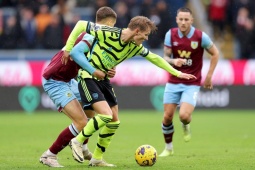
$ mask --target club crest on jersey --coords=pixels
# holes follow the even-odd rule
[[[191,41],[191,45],[192,49],[196,49],[198,46],[198,42],[196,41]]]
[[[67,91],[66,95],[68,98],[72,97],[72,93],[68,92]]]
[[[93,93],[92,95],[93,99],[98,99],[98,93]]]

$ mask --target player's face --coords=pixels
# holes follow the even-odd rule
[[[137,30],[133,40],[134,40],[135,44],[138,45],[142,44],[144,42],[142,41],[148,40],[148,37],[151,31],[149,28],[148,30],[144,31]]]
[[[193,22],[193,18],[191,14],[188,12],[179,12],[177,15],[176,20],[178,27],[179,28],[181,32],[186,33],[188,33]]]

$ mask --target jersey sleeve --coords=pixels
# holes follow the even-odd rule
[[[90,24],[89,23],[88,21],[81,20],[79,21],[78,21],[68,38],[67,42],[66,43],[65,50],[69,52],[71,51],[73,47],[78,36],[83,32],[87,32]]]
[[[140,56],[145,57],[149,54],[149,50],[142,45],[140,45],[140,51],[139,55],[142,55]]]
[[[155,65],[167,71],[171,74],[178,77],[181,73],[181,71],[179,71],[174,68],[167,62],[161,57],[151,52],[149,52],[149,53],[146,57],[146,59]]]
[[[91,74],[93,74],[94,73],[96,69],[90,65],[87,59],[84,55],[84,52],[88,52],[92,43],[93,43],[94,37],[89,34],[86,33],[83,37],[81,41],[74,46],[70,53],[70,54],[75,62],[79,65],[84,69],[86,70]]]
[[[164,45],[167,47],[171,47],[172,46],[171,43],[171,31],[170,30],[165,34]]]
[[[213,43],[211,39],[210,38],[206,33],[202,32],[202,40],[201,45],[203,48],[208,49],[212,47]]]

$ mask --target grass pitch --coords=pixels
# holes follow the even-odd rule
[[[130,169],[135,170],[137,169],[168,170],[248,170],[255,169],[255,111],[231,110],[196,110],[193,115],[193,119],[191,124],[192,138],[188,143],[183,142],[181,124],[178,119],[178,114],[175,115],[174,122],[175,129],[174,142],[174,156],[163,158],[158,158],[156,164],[151,167],[141,167],[137,165],[134,159],[134,153],[137,147],[143,144],[149,144],[155,147],[159,153],[163,150],[164,146],[163,136],[161,132],[161,127],[162,113],[154,111],[121,111],[120,116],[121,124],[110,146],[105,154],[104,159],[110,163],[116,164],[117,168],[103,168],[95,167],[96,170],[103,169]],[[32,114],[27,114],[23,112],[0,112],[0,169],[20,169],[50,169],[39,163],[39,158],[44,151],[48,148],[55,139],[61,130],[71,123],[67,117],[55,111],[49,111],[47,112],[36,112]],[[64,165],[66,169],[76,170],[81,169],[87,169],[88,161],[81,164],[74,161],[71,155],[70,147],[68,147],[58,154],[60,164]],[[98,132],[91,137],[89,142],[89,146],[92,151],[94,150]]]

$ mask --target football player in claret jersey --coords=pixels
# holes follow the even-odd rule
[[[210,54],[211,58],[210,66],[204,82],[204,88],[213,89],[212,81],[212,77],[219,58],[219,53],[216,47],[206,33],[203,32],[197,29],[192,26],[193,20],[192,13],[189,8],[184,7],[178,10],[176,20],[178,28],[173,28],[168,31],[165,36],[164,47],[164,58],[175,68],[181,71],[195,75],[198,79],[179,79],[169,73],[169,79],[166,85],[163,99],[164,107],[164,114],[162,124],[162,130],[165,142],[165,148],[159,156],[161,157],[173,155],[173,143],[172,145],[174,131],[173,118],[178,105],[180,105],[179,114],[179,118],[182,124],[184,135],[184,139],[187,143],[191,138],[190,125],[192,112],[195,110],[197,96],[200,89],[201,79],[201,74],[203,62],[203,57],[204,49]]]
[[[78,88],[78,82],[74,79],[77,75],[80,68],[86,69],[90,74],[99,79],[103,79],[106,75],[112,78],[115,74],[115,70],[109,70],[109,72],[104,72],[98,69],[93,68],[87,61],[84,54],[77,63],[73,61],[68,61],[66,65],[62,64],[61,60],[64,53],[65,47],[57,53],[51,60],[49,64],[45,69],[43,73],[43,87],[45,91],[49,96],[57,107],[58,111],[62,112],[68,116],[71,120],[72,124],[65,128],[59,135],[56,140],[47,151],[44,152],[40,158],[41,163],[51,167],[64,167],[57,161],[57,155],[61,150],[67,146],[71,139],[79,133],[87,123],[87,117],[91,117],[92,113],[87,111],[85,116],[83,109],[80,104],[81,100]],[[117,16],[115,12],[111,8],[107,7],[101,7],[97,12],[96,17],[96,23],[106,25],[112,26],[115,24]],[[90,35],[84,32],[79,35],[74,44],[83,43],[84,47],[83,52],[88,52],[94,41],[94,37]],[[81,144],[84,157],[83,159],[90,160],[92,155],[87,146],[87,141],[84,141],[83,146]]]
[[[196,77],[190,74],[183,73],[175,69],[161,57],[151,52],[141,44],[143,41],[148,39],[149,34],[157,29],[154,23],[146,17],[138,16],[131,19],[128,28],[124,29],[101,26],[95,26],[88,32],[96,38],[97,42],[91,49],[87,57],[88,60],[91,66],[105,72],[127,59],[139,55],[143,57],[159,67],[164,69],[175,76],[181,79],[195,79]],[[73,152],[73,157],[78,161],[82,161],[83,156],[81,144],[95,132],[101,128],[95,150],[89,164],[91,166],[115,166],[114,164],[110,164],[103,160],[103,154],[107,149],[120,123],[118,116],[118,108],[117,99],[109,80],[106,78],[102,80],[95,78],[85,70],[80,70],[79,75],[81,80],[78,84],[84,108],[94,109],[97,114],[94,118],[89,120],[87,124],[77,137],[70,141],[70,146]],[[83,46],[79,42],[73,49],[70,54],[72,58],[76,61],[83,56]]]

